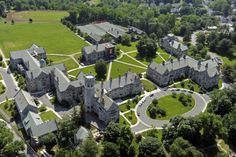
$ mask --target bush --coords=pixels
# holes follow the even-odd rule
[[[184,82],[181,82],[180,84],[183,89],[185,86]]]
[[[43,104],[39,109],[40,112],[43,112],[47,110],[45,106]]]
[[[142,140],[142,135],[141,134],[137,134],[136,136],[135,134],[135,142],[138,143]]]
[[[177,93],[176,92],[172,92],[172,97],[175,98],[177,97]]]
[[[156,105],[158,104],[158,100],[157,99],[153,99],[152,102],[155,106]]]

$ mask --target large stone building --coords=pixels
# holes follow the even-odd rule
[[[58,129],[57,124],[55,120],[44,122],[43,121],[40,116],[38,112],[38,108],[30,94],[28,92],[21,90],[19,90],[15,97],[16,106],[20,116],[23,127],[24,128],[26,133],[30,138],[31,144],[36,145],[37,145],[41,142],[39,138],[49,133],[54,132]]]
[[[218,85],[219,75],[219,67],[218,62],[214,59],[212,59],[204,61],[197,61],[190,57],[185,57],[181,58],[161,63],[163,64],[158,64],[154,62],[150,63],[148,67],[147,73],[147,77],[154,82],[161,86],[166,86],[172,83],[176,80],[183,78],[188,78],[199,84],[199,85],[205,89],[209,89],[214,87]]]
[[[115,52],[115,46],[110,43],[105,43],[101,44],[98,44],[84,47],[82,50],[82,56],[85,62],[88,63],[95,63],[96,61],[101,59],[106,60],[114,59],[116,57]]]
[[[218,62],[214,59],[212,59],[204,61],[198,61],[190,57],[185,57],[181,58],[161,63],[163,64],[158,64],[154,62],[150,63],[149,67],[148,65],[147,76],[148,78],[157,84],[161,86],[166,86],[172,83],[176,80],[178,80],[182,78],[188,78],[199,84],[202,88],[208,89],[212,88],[218,85],[219,77],[219,67]]]
[[[167,52],[175,56],[180,57],[181,57],[186,54],[186,53],[188,49],[188,47],[179,42],[177,38],[172,34],[168,34],[168,35],[161,39],[160,46],[164,48]]]

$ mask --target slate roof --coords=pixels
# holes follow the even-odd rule
[[[31,135],[34,137],[39,137],[55,131],[58,129],[57,124],[55,120],[50,120],[52,121],[49,121],[42,123],[38,125],[34,125],[30,128],[31,130]]]
[[[17,94],[15,96],[15,100],[18,110],[21,112],[25,110],[25,107],[26,109],[28,105],[30,105],[34,107],[38,107],[37,106],[34,101],[30,94],[28,92],[21,90],[19,90]]]
[[[126,85],[135,83],[136,81],[140,81],[139,76],[136,74],[131,72],[127,72],[125,75],[111,80],[109,81],[104,82],[104,86],[103,84],[104,89],[108,90],[106,91],[110,91],[112,90]],[[96,85],[97,88],[101,88],[101,83],[100,83]]]
[[[107,47],[110,48],[115,46],[110,43],[102,43],[104,44],[99,44],[95,45],[87,46],[83,48],[83,52],[86,54],[96,53],[105,51],[106,46]]]
[[[85,128],[82,126],[81,125],[79,129],[76,133],[75,136],[77,140],[85,141],[89,136],[89,131]]]
[[[129,31],[130,32],[134,32],[140,35],[144,33],[145,33],[145,32],[135,27],[131,26],[128,27]]]
[[[186,45],[184,45],[177,41],[173,40],[169,42],[169,45],[175,49],[181,48],[180,49],[181,51],[185,51],[189,49],[188,48]]]
[[[60,92],[66,91],[70,86],[75,87],[79,87],[84,86],[84,80],[82,76],[83,75],[85,74],[81,73],[80,72],[80,77],[78,78],[81,78],[74,81],[70,81],[64,73],[60,70],[56,68],[54,70],[54,79],[58,81],[58,88]]]
[[[29,71],[26,72],[26,77],[30,79],[34,79],[38,77],[41,73],[49,74],[53,71],[52,70],[56,68],[62,71],[65,71],[66,69],[65,65],[63,64],[55,64],[57,65],[48,66],[43,68],[39,68]]]
[[[107,96],[106,93],[106,89],[102,89],[104,90],[104,93],[102,97],[101,95],[101,88],[96,90],[96,93],[95,97],[98,104],[100,105],[107,111],[111,108],[113,104],[116,105],[117,105],[114,100]]]
[[[192,58],[187,56],[186,59],[182,58],[173,60],[173,62],[169,61],[165,62],[164,66],[161,62],[161,64],[157,64],[156,62],[152,62],[149,66],[149,67],[157,72],[162,75],[167,72],[167,73],[173,70],[175,70],[188,67],[191,68],[192,68],[196,71],[200,72],[207,71],[209,77],[212,77],[219,73],[217,67],[218,66],[217,62],[213,59],[208,60],[206,61],[200,62]],[[206,65],[208,66],[206,69]]]

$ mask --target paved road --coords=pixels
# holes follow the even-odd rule
[[[172,94],[172,93],[171,89],[169,89],[165,91],[163,90],[159,91],[155,91],[153,96],[152,97],[148,96],[146,96],[140,101],[136,107],[136,116],[138,117],[139,121],[139,123],[135,125],[131,128],[133,132],[137,133],[142,131],[143,130],[153,127],[161,129],[163,126],[164,125],[169,123],[169,120],[156,120],[152,119],[146,115],[146,111],[148,107],[152,102],[153,99],[156,98],[158,99],[164,96],[166,96]],[[207,103],[210,99],[209,98],[207,95],[201,95],[197,93],[192,93],[192,95],[195,100],[195,105],[192,110],[183,114],[184,117],[194,116],[197,115],[202,112],[206,109]],[[186,90],[184,91],[176,91],[174,92],[179,93],[184,92],[182,93],[191,94]],[[144,101],[141,106],[139,105],[141,101]],[[138,113],[141,115],[137,116],[137,114]]]
[[[13,81],[13,77],[8,73],[6,69],[2,68],[0,68],[0,72],[4,81],[6,85],[6,92],[0,96],[0,102],[2,102],[6,100],[6,96],[9,99],[14,97],[17,91],[15,90],[18,89],[18,88],[14,80]]]

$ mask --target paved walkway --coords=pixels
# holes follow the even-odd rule
[[[173,89],[162,90],[158,89],[149,93],[146,93],[145,95],[139,102],[136,106],[135,111],[136,117],[137,115],[138,123],[135,125],[131,126],[131,130],[136,133],[139,133],[144,131],[147,129],[153,128],[154,127],[158,129],[162,129],[163,125],[168,124],[169,124],[169,120],[156,120],[152,119],[146,115],[146,111],[148,107],[151,103],[154,98],[156,98],[158,99],[164,96],[166,96],[172,94],[172,90],[175,90],[176,93],[180,93],[182,92],[187,94],[191,94],[195,100],[195,105],[192,110],[183,114],[184,117],[194,116],[199,114],[204,111],[205,111],[207,104],[209,101],[210,100],[208,96],[206,95],[201,95],[197,93],[193,92],[192,94],[187,90],[185,89],[180,91],[176,91],[176,89],[172,88]],[[150,95],[153,94],[153,95],[151,98]],[[143,102],[142,105],[141,104],[140,106],[141,102]],[[138,115],[139,112],[139,117]]]

